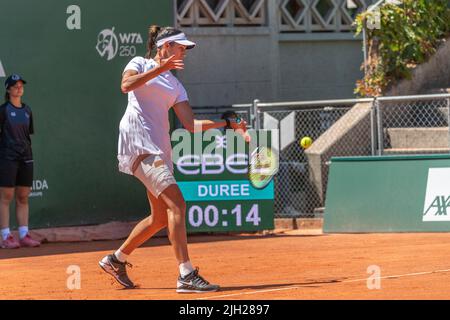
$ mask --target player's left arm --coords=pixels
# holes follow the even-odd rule
[[[193,111],[188,101],[184,101],[178,103],[173,106],[174,111],[181,122],[184,128],[191,132],[199,132],[206,131],[210,129],[215,129],[225,127],[227,124],[225,120],[216,121],[208,120],[203,120],[195,119]]]

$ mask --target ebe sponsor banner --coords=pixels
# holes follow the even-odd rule
[[[274,184],[272,180],[264,189],[254,189],[248,179],[249,157],[249,145],[245,143],[241,136],[229,131],[225,133],[218,130],[209,130],[203,133],[192,134],[184,130],[175,130],[172,136],[174,168],[178,185],[187,203],[186,217],[188,231],[193,232],[252,231],[273,229],[274,223]],[[254,132],[253,140],[265,145],[270,145],[270,137],[266,132],[260,131],[258,135]]]
[[[430,168],[428,172],[427,186],[426,191],[423,213],[423,222],[450,221],[450,168]]]
[[[178,182],[180,189],[185,191],[183,193],[185,200],[190,201],[203,201],[226,200],[256,200],[254,199],[262,200],[266,199],[269,200],[274,198],[274,186],[273,181],[265,188],[261,190],[255,188],[250,184],[248,180],[233,180],[227,181],[223,180],[221,181],[200,181]]]

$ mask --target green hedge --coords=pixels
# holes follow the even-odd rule
[[[434,53],[442,40],[450,35],[450,0],[403,0],[401,5],[387,3],[380,8],[380,28],[366,29],[369,49],[368,53],[370,57],[368,61],[366,78],[357,81],[355,92],[361,96],[380,96],[391,85],[401,79],[409,79],[415,66],[424,62]],[[368,19],[374,19],[374,14],[365,12],[357,16],[355,23],[357,27],[356,35],[360,34],[365,26]]]

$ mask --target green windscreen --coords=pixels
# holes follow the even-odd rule
[[[32,138],[35,166],[33,190],[30,200],[30,226],[34,228],[104,223],[110,221],[128,221],[138,219],[148,214],[149,208],[144,187],[133,177],[120,173],[117,168],[117,143],[119,123],[127,105],[127,96],[120,92],[121,74],[126,64],[135,56],[143,56],[146,51],[147,31],[150,24],[173,25],[172,1],[140,0],[127,1],[117,0],[79,0],[75,1],[55,0],[15,0],[0,2],[0,80],[2,84],[9,74],[18,73],[27,81],[23,101],[33,109],[35,134]]]

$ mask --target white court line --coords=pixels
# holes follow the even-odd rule
[[[221,298],[237,296],[244,295],[249,295],[263,293],[278,291],[284,291],[288,290],[299,289],[309,285],[314,285],[320,283],[311,283],[309,284],[299,285],[290,287],[274,289],[261,290],[231,294],[198,298],[195,300],[204,300]],[[397,275],[393,275],[381,277],[370,277],[371,280],[380,279],[385,279],[407,277],[439,273],[445,273],[450,272],[450,269],[442,269],[444,270],[439,270],[424,272],[413,273]],[[370,278],[360,278],[362,279],[344,280],[341,281],[339,280],[334,281],[332,280],[326,283],[322,282],[319,284],[329,284],[346,283],[366,281]]]

